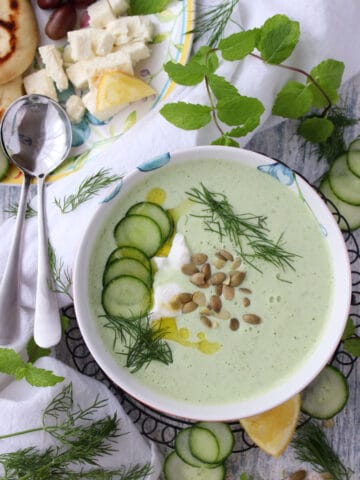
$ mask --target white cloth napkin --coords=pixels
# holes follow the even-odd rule
[[[82,180],[103,168],[110,168],[113,173],[124,174],[146,160],[168,151],[174,151],[198,145],[206,145],[218,136],[212,124],[198,131],[183,131],[171,125],[158,113],[159,105],[105,151],[92,155],[81,170],[47,186],[46,207],[49,237],[58,258],[64,261],[64,269],[72,269],[77,249],[87,225],[99,203],[114,186],[104,191],[69,214],[62,214],[54,203],[54,198],[62,198],[66,194],[75,193]],[[358,53],[360,49],[360,33],[357,25],[360,15],[360,2],[356,0],[304,0],[293,1],[285,0],[240,0],[234,11],[233,20],[229,25],[227,33],[237,31],[239,23],[246,29],[262,25],[267,18],[278,13],[286,14],[292,19],[300,22],[301,30],[300,41],[295,51],[286,63],[309,71],[322,60],[332,58],[345,62],[344,81],[359,73]],[[272,122],[281,120],[270,117],[271,106],[278,91],[290,78],[296,78],[293,73],[277,67],[265,65],[253,58],[247,58],[241,62],[223,62],[218,72],[236,85],[241,94],[260,98],[266,109],[259,128],[264,128]],[[34,303],[37,265],[37,222],[35,218],[26,220],[21,270],[21,315],[22,335],[15,344],[8,346],[21,351],[31,335]],[[45,405],[55,389],[36,389],[28,387],[24,382],[9,385],[1,394],[0,406],[2,414],[1,430],[14,430],[20,426],[18,420],[9,420],[17,410],[20,419],[29,426],[30,412],[35,412],[31,422],[36,423],[41,406]],[[92,392],[103,391],[103,387],[95,381],[78,380],[78,375],[49,359],[40,362],[45,366],[58,372],[64,368],[68,379],[73,378],[84,398]],[[202,85],[194,88],[176,87],[167,100],[205,103],[208,97]],[[4,269],[13,233],[14,219],[9,219],[0,226],[1,247],[0,252],[0,276]],[[147,459],[152,453],[146,444],[136,450],[139,456],[143,448]],[[66,305],[70,300],[64,296],[59,296],[59,305]],[[222,0],[202,3],[207,8],[211,5],[221,4]],[[120,408],[115,400],[111,400],[113,409]],[[252,133],[240,142],[245,146]],[[15,444],[9,443],[6,449],[13,448]],[[30,400],[25,400],[28,393],[32,394]],[[198,6],[198,14],[205,7]],[[4,444],[0,444],[0,452],[4,450]],[[138,443],[139,438],[132,432]],[[35,199],[32,204],[36,209]]]
[[[162,459],[155,445],[147,441],[139,432],[126,414],[116,398],[112,394],[103,384],[89,377],[80,374],[71,368],[53,358],[40,358],[35,365],[40,368],[50,369],[57,375],[65,377],[64,381],[52,387],[40,388],[31,386],[23,380],[19,381],[14,381],[1,391],[0,400],[1,421],[0,426],[0,436],[42,426],[42,416],[44,411],[53,398],[57,395],[68,385],[72,382],[74,411],[80,406],[83,410],[91,406],[98,395],[98,400],[106,400],[106,405],[100,409],[91,417],[93,421],[108,416],[112,416],[116,413],[119,420],[119,433],[124,435],[119,436],[113,444],[115,450],[112,454],[97,459],[100,466],[105,469],[119,469],[123,466],[128,469],[132,466],[150,464],[152,472],[145,480],[157,480],[162,470]],[[44,451],[50,445],[59,445],[49,433],[43,432],[35,432],[0,440],[0,453],[7,453],[31,447]],[[79,471],[79,466],[73,466],[73,471]],[[88,464],[84,470],[90,469]]]

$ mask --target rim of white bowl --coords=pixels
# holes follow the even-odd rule
[[[76,255],[73,277],[75,311],[79,327],[84,340],[91,354],[108,377],[128,394],[143,404],[161,413],[181,418],[210,421],[229,421],[258,414],[277,406],[305,388],[318,374],[330,360],[340,341],[348,316],[351,303],[352,286],[351,269],[345,241],[336,221],[327,206],[315,190],[300,175],[293,171],[305,200],[311,203],[311,209],[317,218],[321,218],[321,223],[331,235],[331,253],[334,272],[334,284],[333,303],[326,326],[322,332],[321,340],[304,363],[300,365],[296,372],[282,383],[269,391],[254,398],[238,402],[231,402],[221,405],[201,405],[182,402],[162,395],[143,385],[125,368],[121,368],[115,360],[114,354],[107,350],[97,330],[89,304],[87,290],[87,283],[84,279],[93,245],[100,225],[105,225],[107,218],[106,211],[112,208],[114,203],[100,204],[89,223]],[[171,153],[171,164],[214,158],[255,166],[261,164],[282,163],[261,154],[240,148],[216,146],[200,146]],[[135,169],[126,176],[122,189],[115,202],[141,178],[147,174]]]

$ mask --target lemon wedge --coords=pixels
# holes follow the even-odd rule
[[[119,107],[152,95],[156,93],[152,87],[136,77],[131,76],[119,71],[109,71],[101,74],[97,81],[98,85],[96,97],[96,111],[103,111],[115,107]]]
[[[241,425],[247,434],[256,445],[265,452],[274,457],[280,456],[287,447],[293,438],[300,414],[301,400],[300,394],[297,394],[285,402],[274,408],[261,414],[239,420]]]

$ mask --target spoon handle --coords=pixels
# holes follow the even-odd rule
[[[15,341],[18,335],[19,325],[19,279],[20,253],[22,233],[26,209],[26,202],[31,179],[29,175],[24,174],[18,208],[15,229],[10,250],[5,269],[0,286],[0,345],[7,345]]]
[[[61,330],[60,315],[56,295],[52,288],[53,283],[49,266],[48,249],[48,241],[45,224],[44,203],[44,186],[45,176],[38,176],[38,260],[37,283],[34,326],[34,339],[36,344],[43,348],[48,348],[54,346],[60,341],[61,335]]]

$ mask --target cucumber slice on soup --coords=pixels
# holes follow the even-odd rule
[[[121,219],[115,227],[114,232],[114,237],[118,246],[133,246],[139,249],[149,257],[153,257],[162,245],[163,241],[160,227],[154,220],[149,217],[141,215],[130,215]]]
[[[142,215],[150,218],[156,222],[159,226],[161,230],[163,242],[167,240],[171,234],[173,229],[173,221],[171,217],[160,205],[150,202],[143,201],[145,202],[140,202],[134,205],[127,211],[126,216],[133,215]]]
[[[127,275],[135,277],[141,280],[150,288],[152,287],[152,276],[150,271],[139,261],[135,259],[123,257],[110,263],[105,269],[103,277],[103,283],[104,285],[108,284],[111,280],[117,277]]]
[[[141,262],[147,269],[151,271],[151,263],[149,259],[142,251],[135,247],[131,246],[123,246],[117,248],[111,252],[107,261],[107,266],[114,261],[124,257],[129,258],[133,258]]]
[[[102,294],[102,304],[105,312],[109,315],[122,317],[128,319],[144,317],[149,311],[151,306],[151,291],[147,285],[142,280],[128,275],[124,275],[115,278],[108,283],[104,288]]]

